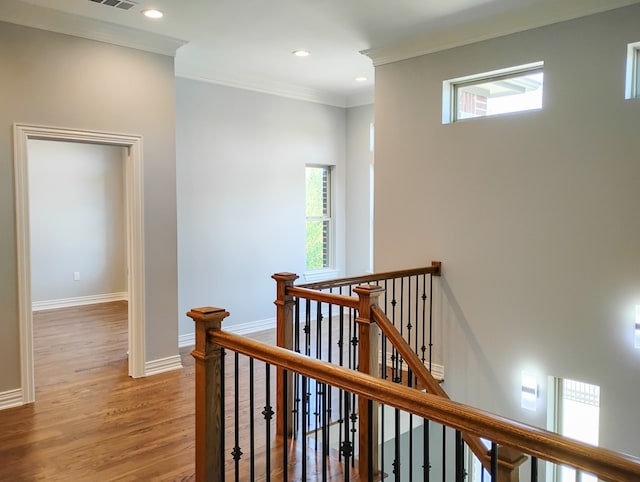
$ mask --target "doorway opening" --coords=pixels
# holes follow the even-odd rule
[[[28,181],[29,153],[29,140],[50,140],[124,147],[124,176],[127,274],[128,308],[128,372],[130,377],[143,377],[145,373],[144,271],[142,138],[134,135],[117,134],[94,131],[76,130],[21,124],[14,124],[14,157],[17,239],[19,313],[22,389],[23,404],[35,401],[35,386],[33,344],[33,333],[30,226],[29,215],[29,185]]]

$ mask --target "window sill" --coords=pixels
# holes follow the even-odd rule
[[[333,269],[323,269],[321,270],[316,270],[303,273],[303,275],[305,282],[315,282],[329,280],[337,277],[339,273],[339,270]]]

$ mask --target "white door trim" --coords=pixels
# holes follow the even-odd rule
[[[142,136],[59,128],[15,123],[14,128],[14,167],[16,214],[19,312],[21,367],[21,376],[23,396],[23,404],[35,401],[35,386],[33,348],[33,328],[31,290],[28,165],[27,143],[29,139],[55,140],[121,146],[126,148],[127,154],[125,161],[127,229],[128,275],[129,302],[128,307],[128,333],[129,375],[133,377],[141,377],[145,375],[145,302],[144,249],[144,213]]]

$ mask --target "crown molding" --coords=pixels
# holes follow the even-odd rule
[[[185,45],[187,41],[85,17],[35,5],[16,1],[12,2],[0,2],[0,21],[98,41],[174,57],[178,48]]]
[[[508,12],[478,21],[466,23],[438,30],[434,30],[385,47],[369,49],[361,52],[372,59],[374,66],[378,66],[478,42],[573,19],[639,3],[640,0],[544,0],[524,9]]]
[[[175,65],[175,75],[182,78],[226,86],[299,100],[343,108],[347,107],[347,96],[334,94],[315,89],[283,83],[267,79],[235,76],[209,69],[204,63],[192,64],[178,56]]]

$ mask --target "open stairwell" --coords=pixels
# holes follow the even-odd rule
[[[473,458],[482,466],[479,480],[506,482],[543,480],[543,464],[560,464],[576,468],[578,481],[583,473],[594,474],[602,481],[640,481],[640,459],[582,443],[452,401],[430,372],[439,354],[432,335],[438,328],[433,317],[433,284],[442,269],[438,261],[427,267],[295,286],[296,274],[276,273],[277,347],[225,332],[222,323],[230,315],[225,309],[213,307],[195,308],[188,313],[196,325],[195,365],[196,369],[196,481],[247,480],[393,480],[397,481],[430,480],[463,482],[469,477]]]

